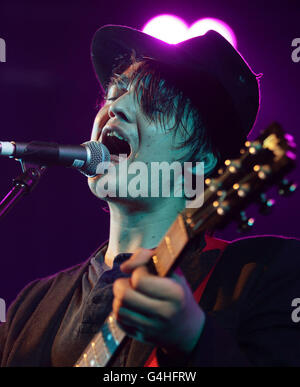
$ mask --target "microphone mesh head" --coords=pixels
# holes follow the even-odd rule
[[[99,142],[95,141],[89,141],[82,144],[83,145],[90,150],[90,157],[89,159],[80,170],[80,172],[81,172],[88,177],[95,177],[97,174],[97,169],[100,163],[106,163],[110,162],[110,154],[106,146]]]

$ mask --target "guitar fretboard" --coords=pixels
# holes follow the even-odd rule
[[[99,333],[95,336],[84,352],[78,360],[75,365],[75,367],[104,367],[112,357],[115,352],[118,348],[122,342],[126,335],[119,327],[113,314],[111,313],[107,318],[101,328]]]

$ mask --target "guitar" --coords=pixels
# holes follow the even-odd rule
[[[181,253],[189,241],[201,233],[223,228],[234,219],[239,219],[240,230],[252,226],[254,219],[246,217],[244,210],[252,203],[259,202],[261,212],[267,212],[273,205],[275,201],[266,198],[265,191],[275,185],[279,185],[279,194],[287,195],[295,190],[296,185],[287,181],[285,175],[295,167],[296,163],[295,143],[292,136],[285,133],[279,124],[273,122],[254,142],[246,141],[245,146],[240,150],[240,159],[226,160],[223,167],[218,170],[217,177],[205,179],[204,204],[199,208],[187,208],[180,213],[155,250],[151,263],[159,276],[164,277],[170,274],[179,260]],[[74,367],[107,367],[127,337],[125,333],[118,325],[115,317],[112,312],[106,319],[99,332],[94,337],[75,364]]]

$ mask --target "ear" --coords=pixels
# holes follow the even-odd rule
[[[211,152],[204,156],[201,161],[204,163],[204,174],[205,176],[210,174],[214,169],[216,166],[218,162],[218,158]],[[201,165],[200,164],[195,166],[192,168],[192,172],[190,169],[189,171],[196,175],[198,175],[201,173],[203,173],[203,169]]]
[[[216,157],[214,153],[210,152],[211,153],[207,153],[207,154],[202,161],[204,162],[204,175],[206,176],[212,173],[218,162],[218,158]]]

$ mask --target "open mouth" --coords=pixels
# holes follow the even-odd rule
[[[131,152],[131,147],[127,138],[125,138],[123,134],[121,134],[119,130],[114,128],[108,128],[103,131],[103,135],[101,137],[101,141],[108,149],[110,153],[112,162],[113,161],[119,161],[119,155],[125,155],[122,157],[127,158],[130,156]]]

